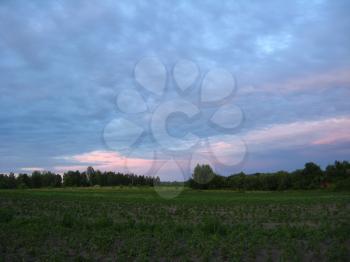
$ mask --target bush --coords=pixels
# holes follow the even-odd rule
[[[334,190],[339,191],[350,191],[350,177],[345,179],[344,179],[337,182],[335,184]]]
[[[28,189],[28,187],[25,183],[21,183],[16,187],[19,189]]]

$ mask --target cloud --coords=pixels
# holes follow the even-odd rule
[[[305,76],[295,77],[279,83],[264,84],[261,88],[252,91],[262,91],[284,93],[288,92],[313,91],[319,92],[318,91],[328,88],[333,89],[339,87],[344,87],[350,89],[350,68],[344,68],[340,69],[332,70],[319,73],[312,73]]]
[[[39,167],[24,167],[20,169],[23,171],[30,171],[28,172],[35,171],[43,171],[46,169]]]
[[[350,128],[350,117],[337,117],[318,120],[298,121],[293,122],[268,125],[263,126],[255,129],[243,130],[236,136],[246,142],[247,148],[247,156],[241,168],[247,172],[261,172],[283,170],[294,170],[303,166],[305,162],[314,161],[324,167],[337,159],[344,160],[348,159],[350,140],[350,135],[348,131]],[[213,141],[218,143],[213,143],[214,153],[219,152],[218,156],[223,158],[230,165],[234,164],[243,147],[229,136],[214,136]],[[221,170],[221,174],[230,174],[241,171],[230,168],[226,168]]]
[[[93,167],[102,171],[113,171],[130,172],[140,174],[146,174],[151,167],[154,159],[147,159],[132,157],[125,157],[114,151],[109,151],[97,150],[90,152],[68,156],[59,157],[67,162],[74,164],[68,164],[59,166],[55,166],[54,169],[60,172],[71,170],[78,170],[83,171],[89,166],[95,166]]]
[[[247,145],[250,154],[262,153],[267,154],[272,154],[280,150],[289,150],[293,151],[297,148],[303,148],[324,145],[332,145],[350,143],[350,135],[348,131],[350,128],[350,118],[346,117],[340,117],[338,118],[331,118],[315,121],[300,121],[291,123],[270,125],[263,128],[248,131],[235,136],[226,135],[210,137],[211,153],[201,148],[193,154],[195,159],[201,155],[207,158],[209,154],[213,154],[217,161],[221,162],[227,165],[234,165],[242,161],[246,147],[239,141],[243,140]],[[123,171],[127,167],[137,173],[146,173],[148,169],[152,166],[153,159],[147,159],[139,157],[125,157],[118,153],[113,151],[93,151],[86,153],[62,157],[64,160],[80,165],[67,165],[54,168],[57,170],[69,170],[73,169],[84,170],[89,165],[93,165],[95,168],[103,170],[114,170]],[[159,159],[158,161],[163,164],[167,162],[167,159]],[[173,171],[169,170],[170,174]]]
[[[253,151],[267,151],[277,149],[290,148],[302,146],[304,147],[312,145],[327,144],[334,144],[346,142],[350,142],[350,133],[347,131],[350,130],[350,117],[340,117],[338,118],[332,118],[315,121],[301,121],[284,124],[277,124],[269,126],[256,130],[249,131],[241,136],[247,142],[249,150]]]
[[[246,118],[243,126],[252,132],[267,125],[272,126],[293,122],[319,121],[323,118],[333,118],[350,114],[348,103],[350,44],[349,29],[350,19],[348,15],[349,1],[285,1],[273,0],[265,2],[225,1],[218,3],[214,1],[168,1],[152,0],[146,3],[140,2],[102,0],[97,3],[63,0],[40,3],[33,1],[13,1],[0,2],[1,31],[0,46],[0,169],[5,170],[19,169],[23,166],[41,166],[46,169],[64,164],[64,160],[55,158],[64,155],[73,156],[88,152],[105,150],[102,134],[107,122],[122,115],[116,106],[116,95],[122,90],[132,88],[139,89],[133,74],[135,65],[141,58],[151,55],[159,57],[166,65],[167,73],[171,72],[176,61],[182,57],[197,62],[202,76],[212,67],[222,67],[234,73],[238,81],[238,87],[246,91],[238,92],[236,102],[245,111]],[[206,118],[190,126],[203,137],[212,135],[206,127]],[[314,139],[320,143],[333,143],[330,137],[327,141]],[[139,120],[136,115],[131,120]],[[169,77],[167,83],[171,84]]]

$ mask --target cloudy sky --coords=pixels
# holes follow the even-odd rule
[[[324,167],[335,160],[349,160],[350,152],[350,18],[350,2],[346,0],[251,1],[123,1],[101,0],[91,1],[13,1],[0,2],[0,172],[30,172],[36,168],[61,172],[70,169],[84,169],[89,165],[102,170],[121,170],[126,166],[141,173],[155,162],[170,159],[162,146],[187,137],[201,145],[211,142],[214,158],[213,162],[223,160],[219,169],[228,173],[242,170],[249,172],[299,169],[306,161],[313,161]],[[217,68],[226,69],[234,78],[234,90],[230,97],[212,105],[203,104],[200,95],[209,73],[214,71],[214,78],[220,76],[210,97],[225,93],[226,83]],[[181,101],[194,104],[194,117],[174,114],[165,121],[168,134],[160,143],[156,133],[162,126],[154,115],[159,105],[169,102],[165,107],[176,112],[177,104],[170,101]],[[153,94],[139,79],[150,73],[154,85],[165,85],[162,94]],[[169,163],[162,166],[161,179],[177,179],[176,165]],[[190,159],[190,153],[205,152],[199,146],[177,156],[177,163]],[[185,67],[183,71],[174,69],[179,60],[195,64],[197,68]],[[208,121],[218,110],[229,111],[218,116],[219,127]],[[189,79],[194,75],[188,90],[181,90],[179,83]],[[160,62],[153,67],[141,63],[149,58]],[[232,125],[229,129],[220,127],[230,121]],[[244,157],[237,156],[244,150]],[[190,69],[196,70],[188,76]],[[136,138],[138,128],[142,130]]]

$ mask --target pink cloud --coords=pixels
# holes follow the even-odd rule
[[[122,156],[116,152],[110,151],[94,151],[86,153],[71,156],[71,160],[74,160],[81,163],[87,163],[100,164],[98,165],[105,164],[109,164],[120,165],[122,160]]]
[[[270,150],[287,149],[317,145],[334,144],[346,142],[350,142],[350,117],[336,117],[321,120],[309,121],[298,121],[290,123],[280,124],[276,124],[239,134],[237,134],[238,138],[245,141],[250,152],[265,152]],[[149,171],[155,160],[138,157],[125,157],[117,152],[111,151],[99,150],[65,157],[62,157],[74,165],[68,165],[56,166],[55,170],[61,172],[69,170],[86,170],[87,166],[91,165],[96,169],[107,171],[111,170],[125,172],[132,172],[138,174],[145,174]],[[215,137],[211,137],[211,151],[220,163],[232,163],[236,159],[241,159],[242,153],[245,148],[241,146],[229,136],[219,136]],[[162,172],[158,173],[167,178],[167,175],[177,173],[175,170],[176,166],[171,166],[166,159],[156,160],[156,165],[161,166]],[[194,163],[201,162],[202,158],[207,159],[209,152],[205,149],[198,151],[193,157]]]
[[[87,166],[92,166],[97,169],[104,171],[110,171],[112,170],[124,172],[131,172],[141,174],[146,173],[152,165],[154,159],[147,159],[131,157],[127,158],[114,151],[106,151],[99,150],[70,156],[61,157],[64,159],[70,161],[76,162],[76,165],[70,165],[56,166],[55,170],[63,172],[69,170],[86,170]]]
[[[338,69],[330,71],[324,72],[320,72],[304,76],[297,77],[288,79],[289,80],[278,83],[266,84],[262,86],[261,90],[269,91],[276,92],[274,91],[285,92],[290,92],[299,91],[307,89],[316,89],[333,88],[340,85],[343,86],[350,87],[350,68],[346,68],[342,69]]]
[[[59,166],[55,166],[53,167],[54,171],[59,173],[63,173],[67,171],[77,171],[75,170],[81,171],[81,172],[86,170],[87,168],[87,166],[85,165],[61,165]]]
[[[44,171],[44,168],[38,167],[24,167],[20,169],[23,171]]]
[[[330,134],[326,137],[313,141],[313,144],[317,145],[334,144],[338,143],[342,141],[350,141],[350,133],[349,129],[347,130],[342,130],[340,131],[336,134]]]
[[[303,121],[284,124],[276,124],[261,129],[248,132],[242,136],[247,143],[249,149],[255,151],[271,149],[286,148],[294,146],[314,145],[323,144],[332,144],[346,141],[350,141],[350,118],[343,117],[341,118],[331,118],[315,121]]]

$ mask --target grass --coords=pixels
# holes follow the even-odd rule
[[[186,189],[176,198],[169,200],[162,198],[151,188],[125,188],[68,188],[56,189],[0,190],[0,256],[4,261],[57,260],[94,261],[98,260],[139,261],[195,261],[200,260],[259,261],[346,261],[350,255],[350,194],[320,191],[296,192],[250,192],[216,191],[197,191]]]

